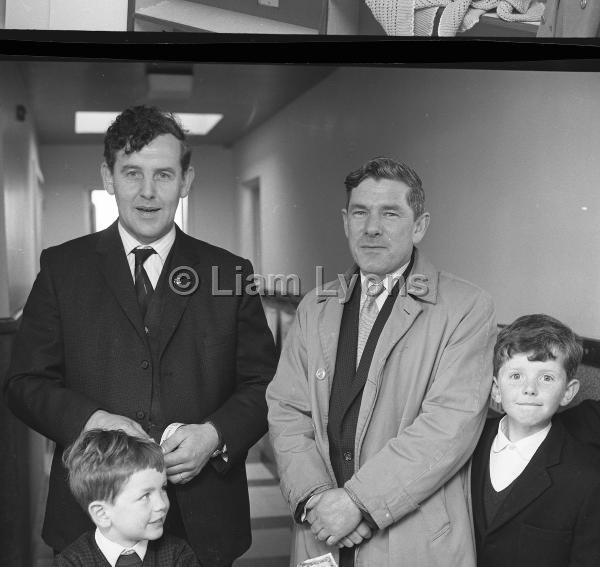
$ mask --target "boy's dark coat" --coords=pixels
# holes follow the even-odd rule
[[[510,492],[487,529],[483,504],[483,491],[491,445],[497,432],[499,419],[492,419],[487,422],[473,457],[471,477],[475,531],[479,567],[529,567],[536,565],[547,567],[600,566],[600,469],[590,463],[589,451],[572,438],[558,419],[554,422],[548,435],[523,472],[515,481]]]

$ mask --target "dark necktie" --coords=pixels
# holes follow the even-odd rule
[[[143,565],[142,561],[136,552],[128,554],[121,554],[117,560],[115,567],[139,567]]]
[[[137,248],[133,250],[135,257],[135,263],[134,274],[136,295],[143,319],[145,318],[146,312],[153,292],[153,288],[147,273],[143,265],[146,260],[153,254],[157,252],[152,248]]]

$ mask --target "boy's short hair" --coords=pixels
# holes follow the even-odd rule
[[[79,437],[63,454],[63,462],[68,470],[68,480],[71,491],[78,503],[87,511],[89,504],[96,500],[103,500],[112,503],[132,474],[145,469],[154,469],[161,473],[164,469],[164,459],[161,447],[150,439],[131,436],[120,430],[107,430],[93,429],[82,433]]]
[[[563,355],[563,364],[568,381],[574,378],[582,356],[583,350],[576,336],[571,329],[556,319],[544,314],[533,314],[520,317],[511,324],[500,331],[494,349],[494,375],[498,376],[499,370],[503,363],[516,354],[529,354],[528,361],[543,361],[556,359],[559,355]]]

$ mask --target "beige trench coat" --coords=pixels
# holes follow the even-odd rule
[[[492,351],[496,333],[493,304],[489,295],[470,283],[435,268],[417,252],[412,274],[420,279],[397,297],[391,314],[379,338],[363,393],[356,431],[355,452],[355,474],[345,485],[363,504],[380,528],[370,540],[357,547],[355,567],[475,567],[475,558],[467,462],[475,446],[484,423],[492,378]],[[346,282],[342,278],[308,294],[300,304],[293,327],[288,333],[275,378],[267,390],[270,434],[276,456],[282,491],[293,513],[308,496],[337,485],[330,462],[327,434],[328,409],[343,304],[340,300]],[[291,565],[331,551],[337,558],[337,550],[315,540],[307,523],[294,525]]]

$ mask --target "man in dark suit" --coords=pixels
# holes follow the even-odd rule
[[[173,222],[179,199],[188,195],[194,175],[183,131],[173,116],[145,106],[125,110],[107,130],[101,173],[106,190],[115,196],[120,217],[110,228],[43,251],[40,271],[26,305],[4,388],[7,403],[14,413],[31,427],[56,442],[43,530],[44,541],[59,551],[92,526],[69,492],[60,454],[84,430],[93,428],[122,429],[133,435],[147,435],[159,442],[167,429],[171,435],[163,442],[171,506],[165,530],[188,540],[203,565],[214,567],[230,564],[250,546],[249,504],[244,462],[248,450],[266,430],[265,389],[274,372],[276,355],[259,297],[235,283],[252,281],[251,262],[184,234]]]

